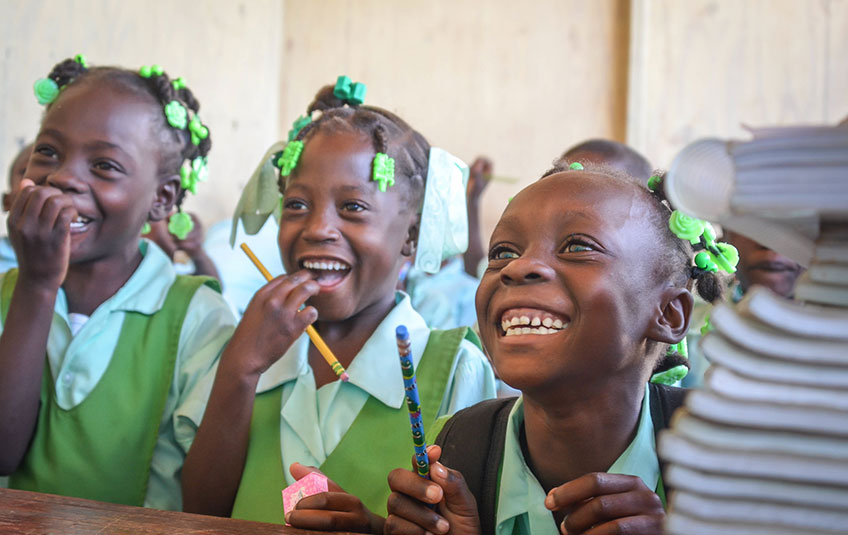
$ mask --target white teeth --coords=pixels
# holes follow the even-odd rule
[[[541,325],[541,321],[540,318],[536,317],[534,317],[531,322],[531,326],[537,326]]]
[[[556,329],[560,329],[563,327],[563,323],[562,320],[558,319],[557,319],[553,321],[553,327]]]
[[[328,262],[322,261],[310,261],[308,260],[303,262],[303,266],[308,269],[324,270],[345,271],[349,269],[349,267],[341,262],[335,261]]]
[[[521,324],[525,325],[529,325],[530,323],[530,318],[526,316],[521,316],[520,321]]]
[[[546,327],[550,327],[553,325],[553,321],[550,317],[546,317],[542,322],[542,326],[543,325]]]
[[[505,336],[525,335],[529,334],[540,335],[544,335],[553,334],[559,331],[555,329],[549,329],[545,327],[541,326],[535,328],[527,327],[509,328],[505,330]]]

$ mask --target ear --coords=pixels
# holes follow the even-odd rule
[[[689,326],[691,313],[694,305],[694,299],[691,293],[686,288],[667,288],[662,293],[661,305],[658,309],[648,328],[647,338],[657,342],[672,344],[678,343],[686,336]]]
[[[406,257],[412,257],[416,254],[418,237],[420,225],[420,214],[416,214],[413,218],[408,227],[406,239],[401,250],[401,254]]]
[[[11,208],[12,203],[12,199],[9,193],[3,193],[2,196],[2,201],[3,209],[5,212],[9,212]]]
[[[152,222],[159,221],[167,218],[171,213],[176,203],[180,190],[180,176],[175,174],[161,179],[155,193],[152,205],[148,215],[148,220]]]

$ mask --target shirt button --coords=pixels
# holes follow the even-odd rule
[[[66,385],[70,384],[73,379],[73,373],[69,372],[66,372],[63,377],[63,381]]]

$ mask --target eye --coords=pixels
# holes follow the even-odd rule
[[[519,257],[519,254],[513,250],[503,245],[498,245],[500,246],[493,247],[489,254],[489,260],[500,260],[515,259]]]
[[[562,251],[565,253],[576,253],[589,252],[598,250],[596,246],[588,240],[577,236],[569,236],[567,239]]]
[[[54,159],[58,157],[57,151],[52,147],[48,145],[38,145],[34,150],[35,153],[48,158]]]
[[[303,201],[296,199],[291,199],[287,198],[283,205],[285,210],[297,211],[301,210],[305,210],[307,206]]]
[[[97,170],[104,171],[112,171],[123,172],[122,168],[113,162],[106,160],[98,160],[93,164],[93,168]]]
[[[360,212],[366,210],[366,207],[362,203],[355,201],[347,201],[342,204],[342,209],[346,211],[353,212]]]

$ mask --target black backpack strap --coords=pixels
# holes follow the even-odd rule
[[[649,383],[650,395],[650,408],[655,437],[659,437],[660,431],[669,427],[671,418],[675,410],[684,405],[687,389],[652,383]],[[659,464],[661,475],[665,470],[665,462],[661,458]],[[672,489],[663,481],[665,493],[668,495]]]
[[[456,413],[445,425],[434,442],[443,449],[440,462],[446,466],[462,473],[469,488],[476,500],[483,534],[494,534],[498,481],[504,450],[506,430],[509,414],[517,398],[505,398],[484,401]]]

